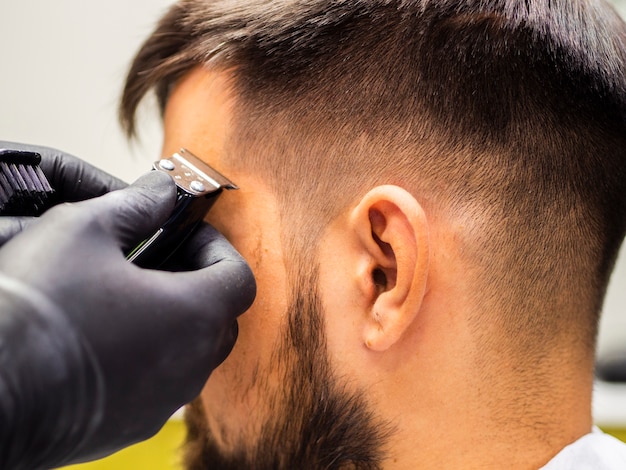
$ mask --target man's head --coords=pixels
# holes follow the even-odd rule
[[[251,262],[259,283],[258,301],[240,321],[240,339],[232,355],[207,383],[194,432],[212,436],[209,447],[257,460],[265,449],[269,466],[287,465],[286,455],[330,467],[369,461],[372,467],[396,453],[403,426],[414,431],[458,415],[460,408],[443,398],[452,386],[468,385],[458,403],[502,405],[497,396],[507,396],[513,409],[541,401],[563,374],[590,381],[597,318],[610,272],[626,228],[626,27],[602,1],[423,0],[407,1],[185,1],[174,5],[137,56],[129,74],[122,103],[122,119],[131,134],[136,107],[148,90],[154,89],[165,112],[165,154],[185,145],[231,178],[243,189],[220,200],[209,218]],[[529,396],[514,392],[522,380]],[[507,419],[495,411],[489,422]]]

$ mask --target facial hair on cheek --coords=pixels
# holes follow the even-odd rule
[[[272,415],[266,417],[258,440],[227,454],[220,448],[208,429],[202,404],[198,399],[187,408],[185,418],[189,430],[185,446],[185,465],[188,470],[217,469],[337,469],[341,468],[372,469],[380,468],[385,444],[392,434],[390,426],[376,418],[368,408],[362,394],[350,392],[333,377],[327,354],[321,303],[317,288],[316,270],[309,271],[307,277],[302,271],[289,310],[289,325],[277,355],[279,364],[272,365],[283,371],[284,390],[261,391],[271,403]]]

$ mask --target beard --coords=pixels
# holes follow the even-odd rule
[[[209,430],[201,401],[197,399],[186,408],[187,438],[185,444],[185,465],[188,470],[221,469],[378,469],[384,457],[384,446],[392,434],[390,426],[376,417],[369,408],[362,392],[351,391],[334,376],[327,353],[321,300],[318,292],[316,270],[300,270],[288,312],[288,324],[279,347],[275,367],[281,371],[283,389],[272,392],[265,390],[263,395],[270,403],[271,416],[266,416],[258,438],[227,452],[221,449]]]

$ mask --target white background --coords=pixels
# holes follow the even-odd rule
[[[0,16],[2,23],[0,30],[0,139],[42,144],[58,148],[81,157],[130,182],[149,168],[160,149],[160,126],[155,113],[143,113],[151,119],[142,120],[141,142],[130,147],[117,125],[117,102],[130,60],[171,0],[118,0],[96,1],[72,0],[0,0]]]
[[[155,105],[144,107],[140,127],[141,143],[130,145],[124,138],[117,123],[116,110],[117,102],[128,64],[140,44],[146,37],[172,0],[109,0],[105,2],[78,0],[1,0],[0,5],[2,24],[0,31],[0,139],[47,145],[73,153],[130,182],[148,169],[160,151],[160,128]],[[626,256],[624,248],[610,285],[600,332],[600,352],[626,344]],[[626,0],[614,0],[622,13],[626,15]]]

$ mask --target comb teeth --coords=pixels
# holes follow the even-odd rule
[[[33,216],[38,215],[45,209],[50,196],[54,192],[39,165],[41,158],[39,154],[32,152],[9,150],[0,150],[0,215],[12,215]]]

